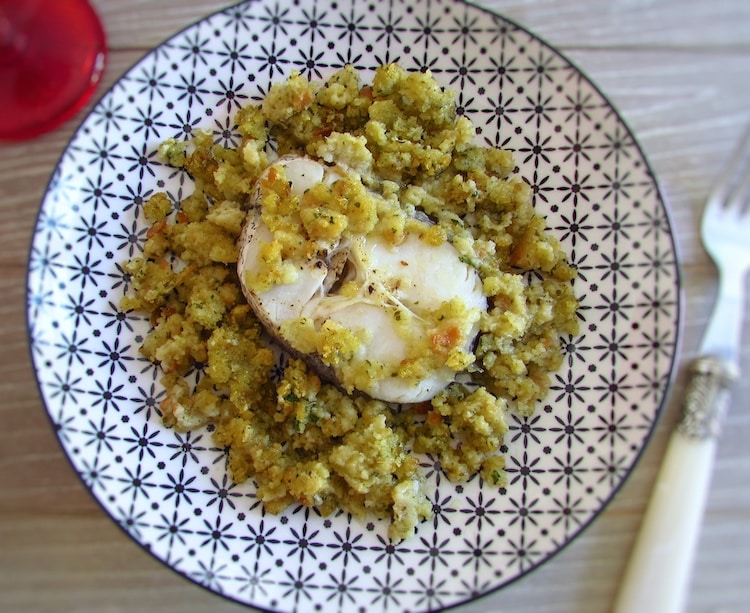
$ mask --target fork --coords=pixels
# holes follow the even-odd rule
[[[710,193],[702,218],[701,237],[705,249],[717,266],[719,277],[718,295],[696,359],[690,365],[680,420],[672,434],[616,600],[614,613],[639,613],[643,612],[678,613],[684,611],[693,560],[710,483],[720,426],[729,403],[731,383],[738,377],[744,303],[744,283],[750,264],[750,132],[749,128],[734,156]]]

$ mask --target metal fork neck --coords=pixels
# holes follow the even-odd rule
[[[725,266],[720,269],[717,299],[714,310],[710,318],[699,353],[701,355],[714,356],[726,362],[728,367],[734,370],[739,367],[739,343],[737,339],[741,339],[743,315],[745,304],[744,296],[745,270],[741,267],[734,268]]]

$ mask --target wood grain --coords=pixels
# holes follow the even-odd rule
[[[85,490],[63,456],[40,401],[30,363],[25,326],[25,280],[29,243],[42,195],[59,155],[86,111],[55,132],[27,143],[0,146],[0,414],[4,423],[0,457],[0,611],[239,611],[248,610],[196,587],[157,562],[135,545],[101,510]],[[589,75],[620,111],[646,153],[669,201],[682,260],[685,293],[683,363],[694,355],[713,300],[716,274],[700,245],[697,230],[700,212],[713,178],[723,166],[745,124],[750,123],[750,4],[744,0],[614,0],[484,0],[481,4],[505,14],[547,40]],[[677,411],[682,376],[678,375],[673,396],[635,471],[605,511],[578,538],[551,561],[501,592],[456,609],[462,613],[486,611],[529,612],[607,612],[610,608]],[[745,611],[750,598],[750,443],[749,378],[740,381],[724,428],[690,596],[689,613]],[[131,65],[163,39],[227,3],[214,0],[94,0],[108,32],[110,55],[100,95]],[[750,373],[750,323],[746,323],[742,369]]]

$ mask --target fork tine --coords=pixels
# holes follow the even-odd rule
[[[750,203],[750,169],[745,169],[746,174],[742,182],[728,199],[725,206],[727,210],[732,212],[733,216],[736,215],[738,222],[747,213]]]
[[[732,156],[727,160],[725,169],[717,179],[709,195],[706,208],[729,205],[731,199],[732,206],[737,206],[741,200],[737,197],[731,197],[730,194],[745,194],[745,202],[747,199],[749,186],[747,177],[750,176],[750,126],[748,126]],[[738,182],[742,184],[737,188]]]

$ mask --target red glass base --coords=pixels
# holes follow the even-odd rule
[[[106,37],[98,16],[86,0],[0,0],[0,140],[22,140],[50,131],[74,115],[91,97],[102,75],[106,54]]]

